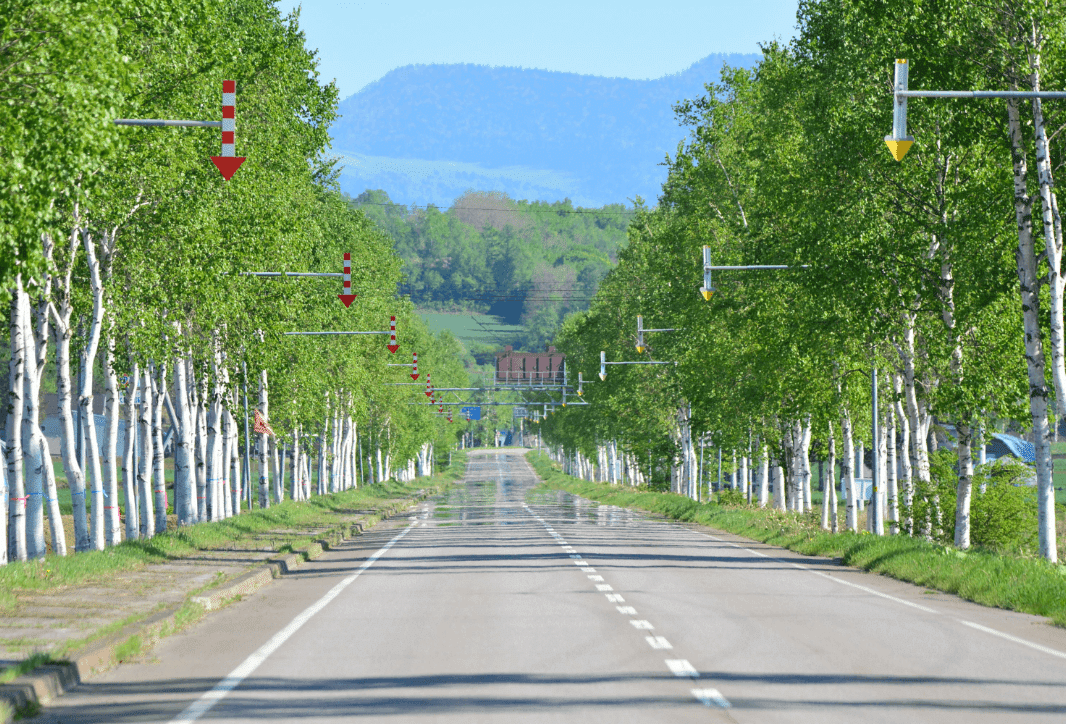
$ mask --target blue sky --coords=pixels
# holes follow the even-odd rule
[[[301,21],[309,47],[319,49],[321,74],[325,80],[336,78],[342,100],[395,68],[418,63],[465,63],[532,68],[647,80],[683,70],[696,61],[713,53],[757,53],[759,43],[774,39],[788,40],[794,33],[797,0],[659,0],[655,2],[626,0],[538,0],[522,3],[497,0],[427,0],[348,2],[337,0],[279,0],[278,5],[284,13],[302,4]]]

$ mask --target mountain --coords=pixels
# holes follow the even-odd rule
[[[722,65],[751,68],[761,56],[753,54],[710,55],[679,73],[652,80],[634,80],[530,69],[463,64],[406,66],[392,71],[340,103],[341,118],[332,127],[334,151],[343,158],[342,188],[354,197],[366,189],[385,189],[394,201],[410,204],[434,203],[445,206],[468,189],[505,192],[513,198],[555,200],[566,197],[583,206],[601,206],[640,196],[654,203],[667,172],[661,164],[687,134],[676,122],[672,107],[677,101],[705,94],[704,83],[718,81]]]

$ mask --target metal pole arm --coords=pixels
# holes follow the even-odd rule
[[[326,273],[304,272],[286,272],[241,272],[237,274],[240,276],[266,277],[292,277],[296,278],[307,277],[322,277],[337,278],[346,276],[342,273]]]
[[[222,121],[173,120],[151,119],[114,119],[113,123],[117,125],[147,127],[195,127],[222,128]]]
[[[333,331],[311,332],[286,332],[283,336],[306,336],[329,335],[389,335],[391,332],[387,331]]]
[[[1066,91],[982,91],[974,90],[970,91],[898,90],[894,95],[898,98],[946,98],[979,99],[987,98],[996,99],[1066,99]]]

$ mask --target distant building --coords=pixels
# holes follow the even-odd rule
[[[495,383],[504,385],[513,384],[562,384],[564,380],[565,355],[557,353],[554,346],[548,346],[546,352],[514,352],[512,346],[506,346],[502,352],[496,354]]]

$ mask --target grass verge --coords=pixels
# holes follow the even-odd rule
[[[697,503],[684,496],[582,481],[560,472],[543,453],[530,452],[526,457],[549,488],[565,491],[587,499],[621,507],[640,509],[681,521],[696,523],[788,549],[804,554],[837,558],[847,565],[953,594],[984,605],[1048,617],[1055,625],[1066,628],[1066,566],[1050,564],[1042,559],[1017,557],[986,550],[962,551],[904,535],[884,536],[847,532],[834,534],[821,530],[817,517],[744,506],[727,506],[714,503]]]

